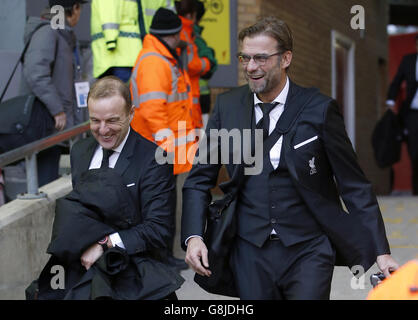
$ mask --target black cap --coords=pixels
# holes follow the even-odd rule
[[[172,11],[166,8],[160,7],[156,12],[154,16],[149,30],[151,34],[158,35],[172,35],[177,33],[181,31],[182,25],[181,19]]]
[[[80,4],[87,3],[87,0],[49,0],[49,6],[52,7],[56,5],[60,5],[65,8],[70,8],[74,5],[78,3]]]

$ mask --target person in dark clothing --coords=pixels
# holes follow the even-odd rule
[[[49,6],[41,18],[31,17],[26,24],[25,35],[25,43],[30,38],[30,43],[23,60],[23,74],[22,93],[33,93],[47,109],[51,117],[44,121],[49,124],[48,135],[71,127],[82,122],[84,118],[84,110],[77,107],[74,84],[77,78],[77,67],[75,61],[76,39],[73,29],[78,23],[81,13],[81,4],[87,1],[81,0],[49,0]],[[58,145],[40,152],[37,158],[39,187],[59,178],[59,162],[61,154],[61,149]],[[65,10],[65,24],[64,29],[55,29],[51,27],[51,17],[50,8],[56,5],[61,5]]]
[[[57,201],[57,210],[54,222],[52,239],[47,252],[71,266],[69,277],[75,277],[77,281],[72,281],[72,291],[62,293],[66,299],[86,297],[85,282],[91,283],[91,290],[95,289],[95,296],[100,297],[104,295],[116,299],[153,299],[176,298],[175,292],[184,281],[173,269],[162,262],[160,252],[167,247],[173,226],[172,211],[175,194],[173,171],[172,164],[159,165],[156,159],[159,147],[131,129],[130,125],[134,112],[129,89],[122,80],[112,75],[101,79],[94,83],[88,95],[88,106],[92,136],[78,141],[71,150],[71,171],[74,190],[65,199]],[[118,274],[113,273],[115,263],[126,265],[125,260],[131,261]],[[102,284],[98,292],[95,282]],[[102,277],[103,271],[109,276]],[[109,249],[113,258],[108,254]]]
[[[406,80],[406,97],[401,106],[399,113],[406,137],[407,144],[412,166],[412,189],[414,195],[418,195],[418,34],[415,38],[416,49],[416,53],[405,55],[403,58],[395,76],[389,88],[386,103],[389,108],[393,109],[395,105],[395,101],[400,91],[402,82]]]
[[[203,240],[211,189],[215,187],[220,168],[224,163],[230,177],[241,164],[237,163],[235,153],[239,154],[239,159],[248,165],[247,155],[237,147],[222,154],[225,149],[220,137],[212,133],[233,130],[240,132],[243,145],[250,144],[246,139],[248,131],[260,139],[263,151],[261,160],[255,160],[256,171],[244,169],[244,180],[238,190],[235,213],[237,233],[233,241],[230,263],[237,294],[242,299],[329,299],[334,265],[361,266],[367,271],[376,261],[379,268],[387,275],[398,266],[391,256],[383,221],[376,198],[368,181],[358,164],[355,153],[345,130],[343,119],[334,100],[319,93],[317,89],[302,88],[290,80],[287,73],[293,54],[293,36],[286,23],[274,17],[266,17],[240,32],[239,38],[241,46],[238,58],[248,84],[218,96],[206,129],[210,150],[207,155],[199,155],[205,160],[193,166],[183,188],[182,247],[186,250],[186,261],[199,275],[211,277],[211,266],[208,262],[208,250]],[[212,161],[213,151],[224,161]],[[343,209],[340,196],[344,202],[349,214]]]

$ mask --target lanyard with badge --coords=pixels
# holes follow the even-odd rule
[[[79,81],[82,79],[81,74],[81,70],[80,59],[78,50],[77,45],[74,50],[74,54],[76,65],[76,74],[75,89],[76,95],[77,105],[79,108],[83,108],[87,107],[87,97],[89,92],[90,86],[88,81]]]

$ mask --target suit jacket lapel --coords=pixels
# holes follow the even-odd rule
[[[254,97],[252,92],[250,91],[248,85],[246,94],[243,95],[241,101],[241,106],[243,106],[243,110],[239,110],[242,112],[238,112],[239,122],[241,131],[243,129],[248,129],[252,128],[252,123],[254,104]]]
[[[302,89],[291,81],[290,80],[289,87],[289,91],[286,100],[283,113],[279,119],[276,125],[276,129],[281,135],[289,131],[295,121],[303,106],[305,105],[304,100],[306,100],[306,95],[302,94]]]
[[[245,137],[244,130],[251,130],[251,148],[248,148],[248,144],[245,139],[241,139],[241,157],[242,155],[241,163],[252,168],[253,164],[249,165],[245,159],[250,159],[251,157],[249,153],[255,153],[255,125],[253,125],[254,118],[253,114],[254,110],[254,96],[247,85],[246,93],[241,97],[240,104],[239,112],[237,114],[239,121],[239,130],[241,131],[242,137]]]
[[[90,140],[86,150],[83,154],[80,155],[81,159],[80,161],[81,167],[81,168],[80,172],[84,172],[88,170],[93,156],[98,144],[94,137],[90,136]]]
[[[292,152],[290,142],[293,138],[294,132],[288,132],[302,109],[304,103],[301,103],[299,97],[300,99],[301,88],[289,80],[290,81],[289,92],[285,104],[284,111],[277,124],[276,129],[281,135],[286,133],[290,133],[285,135],[283,139],[282,153],[284,154],[284,158],[287,159],[286,164],[289,171],[292,176],[299,182],[299,178],[292,159]]]
[[[285,153],[285,159],[287,159],[286,163],[289,171],[293,176],[297,180],[299,180],[298,174],[294,164],[291,144],[295,131],[290,131],[295,122],[306,105],[311,99],[319,90],[314,88],[304,90],[292,82],[290,82],[289,93],[285,104],[285,108],[283,113],[278,122],[275,129],[280,135],[284,134],[282,152]]]
[[[125,172],[128,167],[130,163],[130,159],[132,156],[134,152],[135,146],[135,138],[133,129],[131,127],[130,132],[128,138],[125,144],[114,168],[121,176]]]

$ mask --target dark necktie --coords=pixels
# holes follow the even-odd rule
[[[263,128],[263,140],[267,138],[269,134],[269,129],[270,121],[269,114],[272,110],[279,103],[275,102],[272,102],[274,103],[260,103],[259,105],[263,113],[263,117],[259,122],[257,125],[258,130],[259,129]]]
[[[103,156],[101,164],[101,168],[108,168],[109,166],[109,160],[110,156],[114,153],[114,150],[108,149],[103,149]]]

